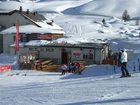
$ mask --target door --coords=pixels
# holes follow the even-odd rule
[[[62,64],[65,64],[63,63],[67,64],[68,62],[68,54],[63,48],[62,50]]]

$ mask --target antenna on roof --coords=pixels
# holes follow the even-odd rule
[[[29,9],[27,9],[26,13],[29,14]]]

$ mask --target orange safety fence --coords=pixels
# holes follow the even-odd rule
[[[8,64],[4,65],[0,65],[0,73],[12,70],[12,65]]]

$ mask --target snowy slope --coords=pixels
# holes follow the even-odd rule
[[[23,10],[27,11],[25,10],[29,9],[30,11],[34,11],[49,12],[60,12],[68,8],[74,7],[87,3],[88,1],[92,1],[90,0],[80,0],[82,1],[78,0],[80,1],[76,0],[78,1],[70,0],[66,0],[62,1],[64,0],[60,1],[55,0],[51,1],[53,0],[48,0],[42,1],[44,0],[36,2],[32,2],[28,0],[24,1],[24,0],[20,2],[13,1],[1,2],[0,5],[0,10],[9,11],[15,9],[19,9],[21,5],[23,8]],[[7,7],[8,5],[8,9]],[[30,2],[27,2],[28,1]]]
[[[88,14],[93,15],[110,16],[114,16],[121,17],[124,10],[127,10],[131,17],[139,17],[140,11],[139,4],[140,6],[140,0],[39,0],[35,2],[30,0],[22,0],[21,2],[17,2],[13,1],[4,2],[0,3],[0,10],[8,10],[19,9],[20,5],[21,6],[25,7],[22,9],[25,10],[29,9],[32,11],[41,11],[46,12],[44,11],[53,12],[62,12],[66,14]],[[8,5],[8,9],[7,7]]]
[[[139,9],[140,1],[140,0],[93,0],[85,4],[78,7],[72,8],[65,11],[64,13],[72,13],[72,15],[74,10],[75,12],[75,14],[89,14],[98,15],[113,16],[121,17],[123,12],[125,11],[123,10],[127,10],[130,15],[130,16],[134,17],[139,16],[140,12],[140,7]]]
[[[21,2],[11,1],[7,1],[5,2],[1,2],[0,5],[0,11],[11,11],[16,9],[19,10],[20,6],[22,6],[24,11],[27,11],[25,10],[30,9],[30,11],[35,11],[33,10],[43,7],[41,6],[45,6],[45,4],[41,3],[27,2]],[[7,9],[7,7],[8,7],[8,8]]]

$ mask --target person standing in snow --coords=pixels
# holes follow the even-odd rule
[[[126,50],[124,49],[122,50],[121,51],[121,66],[122,76],[120,77],[130,77],[131,76],[128,71],[127,68],[127,64],[128,60],[127,56],[128,58]]]
[[[68,68],[66,64],[64,64],[61,66],[62,74],[63,75],[65,75],[65,73]]]
[[[105,24],[106,22],[104,18],[103,17],[102,23]]]
[[[75,72],[75,66],[73,62],[71,62],[68,66],[69,72],[73,72],[71,73]]]
[[[81,74],[80,67],[80,63],[78,62],[77,61],[75,65],[76,67],[76,71],[77,69],[78,74]]]

